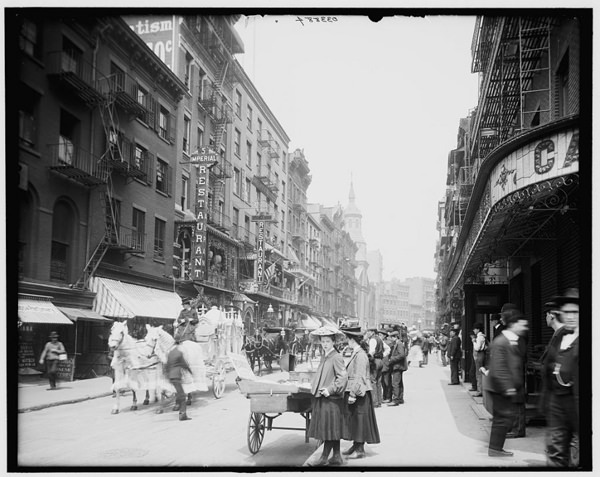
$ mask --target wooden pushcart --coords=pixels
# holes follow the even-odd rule
[[[248,448],[253,455],[260,450],[264,437],[265,431],[278,430],[300,430],[305,432],[305,443],[309,442],[308,432],[312,408],[312,396],[310,390],[310,372],[302,373],[290,372],[290,381],[282,383],[250,379],[238,379],[238,388],[250,401],[250,413],[247,431],[247,440]],[[304,427],[273,426],[275,419],[287,412],[292,412],[301,415],[304,420]]]

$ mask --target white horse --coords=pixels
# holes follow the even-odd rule
[[[115,353],[111,363],[115,378],[111,390],[116,393],[116,401],[112,410],[112,414],[119,414],[121,389],[132,389],[133,399],[131,410],[138,410],[136,391],[144,390],[154,392],[154,400],[157,401],[162,394],[164,378],[163,377],[162,364],[157,356],[152,354],[152,348],[143,340],[136,340],[128,334],[127,321],[122,322],[115,322],[112,326],[108,342],[110,349]],[[149,404],[148,396],[143,404]]]
[[[206,370],[202,348],[196,343],[192,341],[183,341],[178,345],[183,354],[184,358],[191,370],[191,374],[185,370],[183,371],[182,386],[185,393],[189,395],[194,391],[207,391],[208,387],[206,381]],[[145,339],[146,342],[164,365],[167,361],[168,354],[175,347],[175,340],[170,334],[163,330],[162,326],[154,327],[146,324],[147,332]],[[175,388],[169,383],[165,381],[164,385],[168,391],[175,393]]]

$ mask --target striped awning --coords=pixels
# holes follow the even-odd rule
[[[93,277],[90,282],[90,289],[96,293],[93,308],[97,313],[106,317],[117,318],[129,318],[140,317],[166,319],[173,320],[177,318],[182,308],[182,300],[176,293],[122,282],[117,280],[97,277]]]
[[[311,316],[307,314],[303,314],[301,318],[301,326],[302,328],[311,329],[318,329],[321,325],[319,321]]]
[[[83,320],[86,321],[112,322],[113,320],[109,319],[102,316],[93,310],[81,309],[77,308],[65,307],[58,307],[60,311],[73,321]]]
[[[232,301],[237,302],[244,302],[252,304],[258,303],[257,302],[253,300],[246,295],[242,293],[235,293],[233,297]]]
[[[67,318],[50,300],[30,298],[19,298],[18,303],[18,317],[22,323],[52,324],[73,325],[72,321]]]

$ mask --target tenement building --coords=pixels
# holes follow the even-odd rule
[[[589,260],[582,235],[579,162],[580,120],[580,24],[578,18],[556,17],[484,17],[477,17],[472,46],[472,71],[480,76],[479,102],[468,117],[460,120],[457,146],[448,156],[447,186],[445,199],[439,204],[439,237],[437,254],[437,299],[438,325],[452,322],[460,325],[465,337],[475,322],[483,322],[487,336],[491,336],[490,319],[507,302],[515,303],[529,320],[527,389],[530,405],[539,389],[539,378],[536,374],[536,361],[554,331],[544,321],[544,303],[568,287],[584,286],[580,278],[582,260]],[[465,352],[464,369],[469,379],[473,371],[470,339],[463,339]],[[584,161],[589,162],[592,158],[583,154]]]

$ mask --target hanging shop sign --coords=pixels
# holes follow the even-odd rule
[[[261,287],[263,278],[264,266],[264,246],[265,248],[264,239],[264,222],[260,221],[262,222],[258,222],[257,252],[257,280],[259,288]]]
[[[529,185],[557,178],[566,175],[578,172],[579,148],[579,129],[569,129],[539,139],[516,150],[495,165],[490,176],[491,205],[515,191]]]
[[[206,232],[207,222],[209,169],[217,162],[216,155],[210,154],[210,148],[202,147],[198,152],[192,156],[192,162],[197,165],[196,206],[195,208],[196,222],[194,233],[192,237],[193,243],[194,256],[191,269],[192,278],[197,280],[206,278],[207,269],[206,265],[207,249],[207,236]]]

